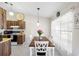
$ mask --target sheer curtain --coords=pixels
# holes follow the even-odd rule
[[[61,16],[53,21],[51,23],[51,36],[53,36],[53,41],[54,41],[57,48],[62,55],[71,55],[72,51],[72,34],[73,28],[74,20],[73,16],[74,18],[74,13],[70,11],[68,12],[62,16]]]

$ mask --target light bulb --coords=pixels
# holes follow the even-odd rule
[[[37,27],[41,26],[40,25],[39,21],[38,23],[37,21]]]
[[[15,14],[13,12],[9,12],[9,15],[13,16]]]

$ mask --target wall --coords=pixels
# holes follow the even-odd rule
[[[37,31],[37,19],[38,21],[37,17],[33,16],[25,15],[26,27],[26,31],[25,29],[26,34],[26,38],[29,38],[31,36],[38,36]],[[40,18],[40,22],[39,20],[40,24],[40,27],[43,31],[44,32],[43,35],[49,37],[50,35],[50,23],[49,19],[44,18]]]
[[[35,16],[29,15],[25,15],[24,18],[25,23],[26,21],[25,26],[26,26],[25,30],[26,38],[29,38],[31,36],[38,36],[37,31],[38,30],[37,25],[37,20],[39,19]],[[50,24],[51,24],[49,19],[41,17],[40,18],[39,23],[40,21],[40,27],[43,31],[43,33],[44,31],[43,36],[45,36],[49,37],[50,35]],[[10,16],[7,11],[7,20],[16,20],[14,21],[18,20],[16,18],[16,12],[14,16]]]
[[[14,20],[12,21],[23,20],[24,18],[24,14],[19,12],[12,12],[15,14],[13,16],[9,14],[9,11],[6,12],[7,18],[7,20]]]

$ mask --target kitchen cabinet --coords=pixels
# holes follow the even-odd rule
[[[17,44],[23,44],[23,43],[25,40],[25,35],[17,35]]]
[[[18,20],[18,24],[20,27],[20,29],[25,29],[25,22],[22,20]]]
[[[25,22],[21,20],[17,20],[19,21],[7,21],[7,28],[10,29],[11,27],[9,26],[19,26],[19,29],[25,29]]]
[[[2,42],[1,40],[0,43],[0,56],[9,56],[11,53],[11,38],[3,38]]]
[[[4,27],[6,30],[6,10],[3,10],[3,21]]]
[[[6,10],[0,7],[0,25],[3,27],[1,28],[6,28]]]

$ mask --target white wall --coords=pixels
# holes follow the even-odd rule
[[[13,16],[12,17],[9,13],[9,10],[8,12],[7,10],[6,15],[7,20],[17,21],[16,17],[16,13],[15,12]]]
[[[35,36],[39,35],[37,33],[37,19],[38,21],[37,17],[33,16],[25,15],[26,27],[25,31],[26,35],[26,38],[29,38],[31,36],[29,35]],[[44,33],[43,34],[43,35],[48,37],[49,35],[50,37],[50,21],[48,19],[44,18],[40,18],[40,22],[39,20],[40,24],[40,26]]]

